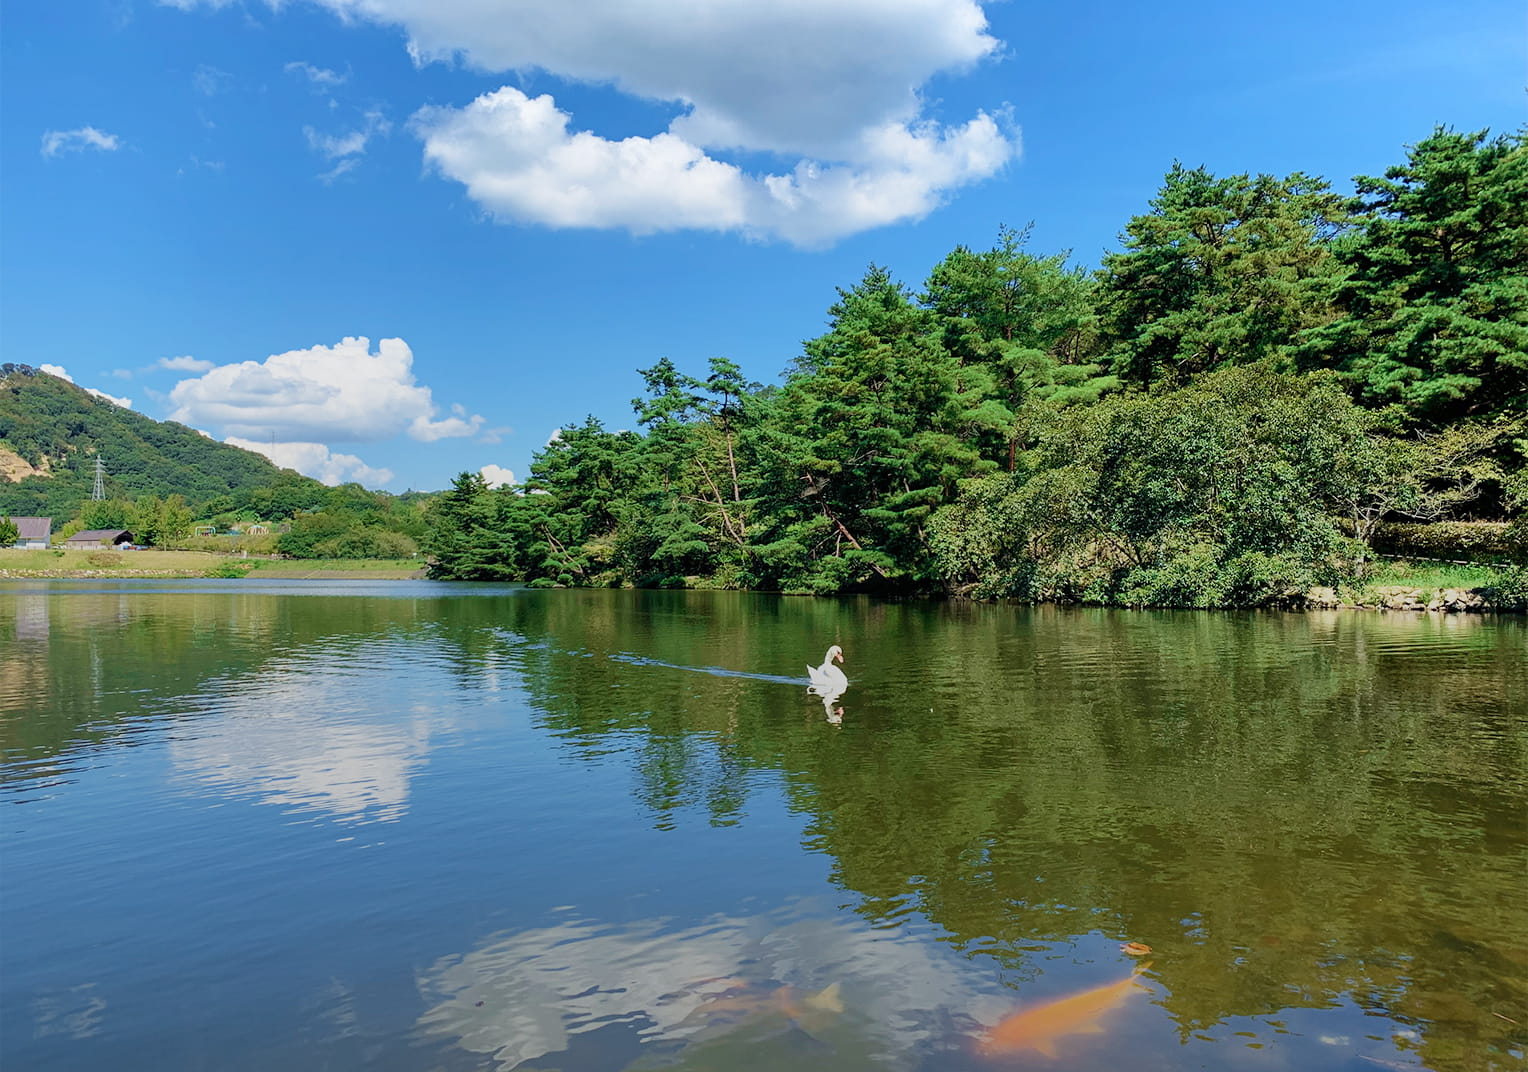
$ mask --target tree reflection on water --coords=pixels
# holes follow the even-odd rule
[[[1528,663],[1521,619],[1363,614],[1213,614],[794,599],[724,593],[547,591],[448,597],[424,585],[418,598],[298,597],[249,591],[55,597],[29,592],[0,595],[0,786],[18,797],[77,778],[92,751],[129,743],[148,726],[197,725],[168,752],[193,790],[246,796],[333,822],[407,820],[413,782],[470,697],[508,695],[567,760],[629,775],[629,803],[664,837],[688,839],[695,824],[751,838],[756,811],[781,796],[800,825],[800,849],[826,861],[831,891],[802,890],[816,908],[610,924],[584,915],[492,932],[464,950],[441,949],[417,981],[426,1005],[418,1030],[499,1062],[590,1069],[645,1061],[744,1062],[723,1030],[695,1049],[666,1047],[682,1023],[707,1025],[705,980],[740,977],[745,995],[842,982],[849,1006],[824,1055],[787,1030],[768,1036],[803,1064],[962,1068],[983,1028],[1022,1003],[1120,977],[1119,942],[1153,946],[1151,1001],[1124,1012],[1096,1051],[1079,1045],[1068,1061],[1247,1063],[1275,1044],[1310,1067],[1346,1068],[1357,1058],[1459,1072],[1511,1067],[1522,1059],[1528,991]],[[804,693],[803,656],[842,643],[855,696],[847,718],[840,697]],[[704,873],[670,877],[703,890]]]

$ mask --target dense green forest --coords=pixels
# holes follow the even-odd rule
[[[123,499],[180,496],[196,510],[211,504],[214,512],[245,511],[262,518],[284,518],[318,503],[326,489],[317,481],[277,467],[264,456],[211,439],[182,424],[161,422],[95,397],[71,383],[21,364],[0,365],[0,447],[46,475],[29,475],[18,482],[0,481],[0,514],[54,517],[59,520],[76,517],[92,492],[96,457],[105,461],[107,495]]]
[[[1257,605],[1362,574],[1382,523],[1509,520],[1491,531],[1492,551],[1522,560],[1528,431],[1528,138],[1437,130],[1381,177],[1357,177],[1351,197],[1306,174],[1228,176],[1177,165],[1096,272],[1027,249],[1026,232],[1003,227],[990,250],[954,249],[914,292],[878,265],[837,295],[825,334],[806,342],[777,387],[750,382],[733,362],[716,357],[700,377],[663,360],[641,372],[646,392],[633,403],[642,431],[609,431],[593,418],[566,427],[535,459],[524,486],[494,490],[465,472],[431,505],[433,574],[441,578],[527,580],[536,584],[746,587],[802,592],[955,590],[988,596],[1190,606]]]

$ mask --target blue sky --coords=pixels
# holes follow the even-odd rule
[[[310,474],[398,490],[443,488],[462,469],[520,476],[554,429],[593,413],[613,427],[629,427],[639,369],[665,356],[697,373],[714,354],[736,359],[753,379],[772,381],[824,325],[826,308],[875,261],[915,287],[955,244],[989,247],[1000,224],[1035,223],[1030,249],[1096,264],[1175,159],[1216,170],[1320,173],[1345,191],[1353,174],[1382,172],[1436,124],[1509,131],[1525,122],[1525,14],[1520,0],[1450,4],[975,3],[971,0],[703,0],[690,4],[523,0],[80,0],[8,2],[1,37],[0,360],[50,366],[145,413],[253,445]]]

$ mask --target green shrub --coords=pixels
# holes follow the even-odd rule
[[[123,560],[120,553],[109,551],[94,551],[87,556],[87,561],[91,566],[100,567],[115,567],[121,565]]]
[[[1523,561],[1524,553],[1521,535],[1504,522],[1471,522],[1455,521],[1426,524],[1382,523],[1376,531],[1372,543],[1374,551],[1386,554],[1469,561]]]
[[[207,578],[222,579],[237,579],[246,577],[255,566],[255,563],[247,562],[225,562],[205,570],[203,576]]]
[[[1119,602],[1133,606],[1200,608],[1220,606],[1224,602],[1226,587],[1225,570],[1213,546],[1199,545],[1168,558],[1159,564],[1130,571],[1118,596]]]
[[[1482,595],[1497,609],[1528,610],[1528,566],[1517,566],[1502,572],[1498,580],[1481,588]]]
[[[347,531],[339,535],[321,541],[312,546],[312,555],[303,557],[358,559],[389,559],[408,558],[417,552],[419,546],[412,538],[402,533],[376,528],[361,528]]]

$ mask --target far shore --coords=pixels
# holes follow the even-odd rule
[[[427,568],[421,559],[399,559],[381,560],[349,559],[299,560],[252,556],[248,558],[211,552],[166,550],[102,551],[66,549],[30,549],[0,548],[0,579],[107,579],[111,578],[170,579],[221,577],[248,577],[289,580],[333,580],[344,579],[391,580],[423,579]]]
[[[205,571],[185,570],[99,570],[77,569],[45,570],[13,570],[0,568],[0,581],[14,579],[210,579]],[[248,575],[256,579],[307,580],[410,580],[425,579],[427,571],[422,568],[414,571],[384,570],[345,570],[324,569],[314,570],[280,569],[253,571]]]
[[[10,579],[253,579],[331,581],[342,580],[425,580],[428,569],[422,559],[334,559],[312,560],[236,556],[202,551],[146,550],[115,552],[56,549],[30,550],[0,548],[0,582]],[[1445,613],[1521,613],[1520,606],[1493,606],[1490,588],[1496,577],[1493,567],[1456,565],[1444,566],[1390,562],[1381,567],[1367,582],[1334,588],[1313,588],[1261,609],[1288,611],[1340,609]]]

